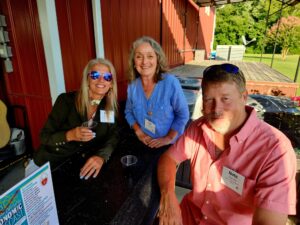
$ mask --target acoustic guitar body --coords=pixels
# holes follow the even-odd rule
[[[3,148],[9,141],[11,135],[11,131],[10,130],[9,125],[6,118],[7,114],[7,108],[5,104],[0,100],[0,148]]]

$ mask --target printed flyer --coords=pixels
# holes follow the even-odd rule
[[[13,187],[0,196],[0,225],[58,225],[59,223],[53,188],[50,166],[50,164],[48,163],[41,167],[31,175],[25,178]]]

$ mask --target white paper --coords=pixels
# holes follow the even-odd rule
[[[112,123],[116,122],[114,120],[114,113],[113,111],[109,111],[108,115],[105,110],[100,110],[100,122],[107,123]]]
[[[145,128],[154,134],[155,134],[155,124],[150,121],[151,120],[145,119]]]
[[[221,182],[223,184],[234,191],[241,195],[242,195],[243,188],[245,177],[239,174],[233,170],[230,169],[224,166],[222,171],[222,175]]]

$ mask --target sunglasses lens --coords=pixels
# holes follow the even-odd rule
[[[226,72],[236,74],[239,72],[239,68],[237,66],[230,64],[222,64],[222,70],[223,68]]]
[[[100,77],[100,73],[96,71],[91,71],[89,74],[90,78],[94,80],[96,80]]]
[[[232,64],[223,64],[219,65],[214,65],[209,67],[205,69],[203,74],[204,76],[209,73],[213,73],[217,71],[218,70],[220,70],[220,68],[228,73],[237,74],[239,72],[239,68],[236,66]]]
[[[100,72],[96,71],[91,71],[89,74],[90,78],[94,80],[100,79],[98,78],[102,76],[103,76],[104,80],[108,81],[109,83],[112,79],[112,74],[108,72],[101,74]]]
[[[113,80],[112,79],[112,74],[110,73],[104,73],[103,76],[104,80],[109,81]]]

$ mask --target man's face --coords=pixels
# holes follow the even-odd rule
[[[235,83],[231,82],[216,83],[208,84],[205,89],[203,93],[203,114],[206,118],[209,123],[215,131],[223,135],[228,134],[232,132],[243,124],[246,114],[245,110],[245,106],[247,98],[247,92],[240,93]]]

